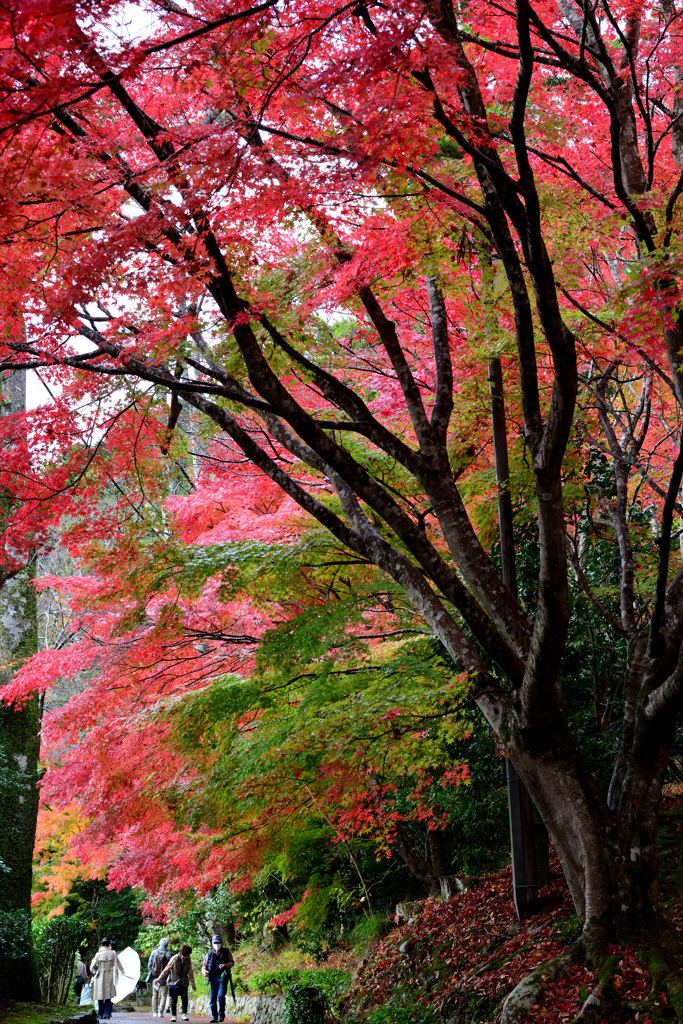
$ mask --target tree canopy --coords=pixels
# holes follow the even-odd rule
[[[2,483],[15,504],[4,531],[6,573],[60,531],[82,575],[47,582],[72,596],[73,643],[35,656],[4,691],[13,700],[79,671],[89,685],[51,716],[44,733],[59,754],[45,792],[63,800],[77,797],[142,878],[141,833],[167,831],[164,864],[188,869],[186,831],[169,823],[174,800],[202,809],[205,878],[235,870],[234,846],[217,841],[246,812],[290,814],[308,785],[308,805],[352,783],[329,819],[343,836],[345,814],[372,818],[373,840],[398,843],[401,821],[425,814],[436,834],[441,802],[424,791],[464,777],[458,747],[476,707],[507,748],[554,840],[591,955],[638,924],[657,924],[656,821],[683,692],[683,570],[677,525],[683,462],[680,301],[683,128],[681,15],[674,4],[516,0],[337,3],[306,0],[140,2],[137,21],[125,28],[127,5],[17,0],[2,11],[0,189],[3,329],[0,366],[36,372],[51,399],[28,414],[2,419]],[[235,764],[242,788],[228,793],[222,780]],[[161,739],[169,752],[152,763],[149,753]]]

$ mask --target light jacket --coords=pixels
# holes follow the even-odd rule
[[[112,999],[116,995],[115,974],[116,967],[123,973],[123,968],[115,951],[106,947],[101,947],[91,962],[90,969],[93,976],[93,988],[92,995],[94,1000]]]

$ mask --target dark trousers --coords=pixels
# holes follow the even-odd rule
[[[183,1013],[187,1013],[188,1003],[188,986],[186,985],[180,989],[180,996]],[[177,1011],[178,995],[173,995],[169,992],[171,1003],[171,1016],[177,1016]]]
[[[210,1006],[212,1017],[224,1019],[225,1015],[225,1011],[227,987],[227,979],[223,982],[220,975],[210,978]]]
[[[74,984],[74,989],[77,1000],[80,1000],[81,993],[84,986],[84,980],[77,979]]]
[[[112,1011],[112,999],[106,999],[104,1000],[98,1000],[98,1017],[103,1018],[107,1018],[111,1017]]]

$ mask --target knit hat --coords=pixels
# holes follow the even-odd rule
[[[169,942],[168,938],[162,938],[159,943],[159,949],[167,950],[168,948]]]

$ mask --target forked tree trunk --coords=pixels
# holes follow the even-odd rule
[[[584,936],[588,950],[597,956],[607,940],[626,940],[658,921],[657,860],[657,828],[661,794],[675,727],[673,719],[653,730],[648,722],[638,728],[617,814],[611,811],[591,772],[586,768],[565,725],[549,726],[541,735],[514,733],[507,738],[515,762],[549,831],[559,857],[579,919],[584,923]]]

